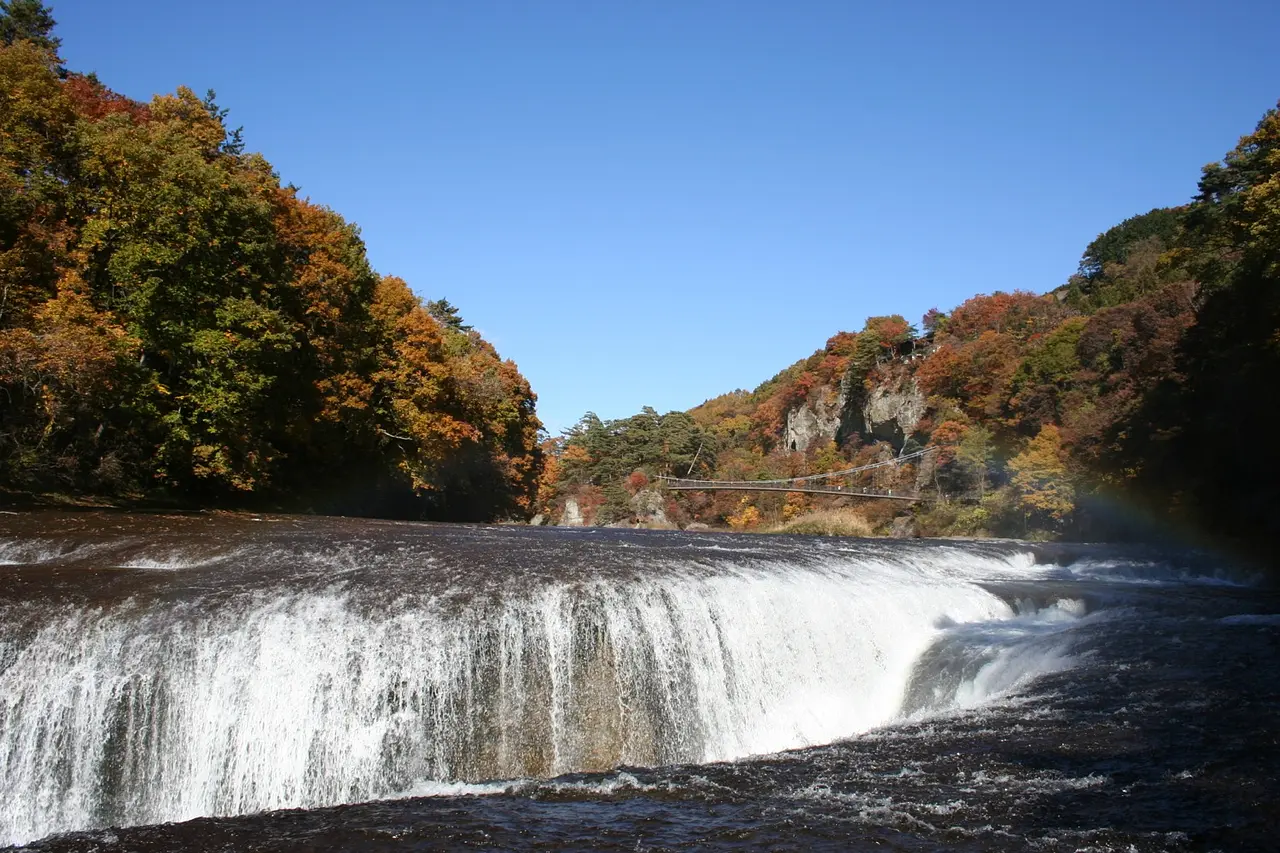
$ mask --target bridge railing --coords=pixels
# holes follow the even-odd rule
[[[701,480],[663,476],[657,478],[666,481],[678,481],[682,483],[704,483],[707,490],[714,490],[717,486],[754,484],[760,486],[779,486],[791,484],[806,483],[827,479],[833,479],[884,467],[900,465],[918,459],[934,452],[938,449],[932,447],[890,459],[838,471],[787,478],[745,481]]]
[[[848,467],[841,471],[829,471],[825,474],[806,474],[802,476],[787,476],[781,479],[771,480],[689,480],[692,483],[708,483],[708,488],[715,488],[713,483],[753,483],[783,485],[790,483],[811,483],[815,480],[827,480],[852,474],[858,474],[880,467],[886,467],[916,460],[937,451],[938,447],[926,447],[921,451],[916,451],[905,456],[896,456],[890,459],[856,467]],[[676,476],[658,476],[664,480],[687,480]]]
[[[903,500],[922,500],[920,493],[903,489],[890,489],[852,485],[817,485],[801,481],[711,481],[664,477],[658,477],[665,487],[675,490],[706,491],[724,490],[800,492],[849,496],[854,497],[882,497]]]

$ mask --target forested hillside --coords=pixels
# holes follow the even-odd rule
[[[600,423],[591,416],[547,448],[553,459],[539,499],[553,516],[566,499],[622,507],[621,493],[659,473],[752,480],[835,470],[928,446],[937,448],[936,464],[905,466],[888,485],[928,492],[935,500],[917,505],[895,528],[927,534],[1101,537],[1178,527],[1238,541],[1261,541],[1280,528],[1280,459],[1269,432],[1280,365],[1280,114],[1273,110],[1220,162],[1204,167],[1198,195],[1183,207],[1153,210],[1116,225],[1086,246],[1076,275],[1043,295],[1029,291],[976,296],[947,313],[932,310],[916,329],[900,316],[870,318],[858,332],[839,332],[820,350],[749,392],[735,390],[689,411],[644,419],[679,422],[688,437],[672,448],[650,441],[648,455],[622,453],[637,419]],[[667,518],[747,528],[773,526],[850,499],[777,494],[711,492],[668,495]],[[903,505],[871,500],[855,506],[872,528],[887,531]],[[690,446],[703,448],[694,463]]]
[[[355,225],[285,186],[262,155],[248,153],[211,93],[202,99],[184,87],[143,104],[112,92],[94,77],[63,69],[49,11],[35,0],[0,2],[0,486],[13,492],[97,494],[210,505],[249,505],[478,520],[528,511],[542,466],[534,396],[513,362],[505,361],[442,300],[424,305],[401,279],[374,273]]]

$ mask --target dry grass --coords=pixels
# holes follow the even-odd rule
[[[874,527],[860,512],[850,508],[836,508],[809,512],[787,521],[759,529],[759,532],[836,536],[869,537],[874,535]]]

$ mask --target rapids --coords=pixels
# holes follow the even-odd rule
[[[759,767],[777,754],[828,756],[831,750],[999,712],[1051,678],[1096,665],[1096,638],[1136,619],[1144,597],[1180,586],[1229,596],[1248,582],[1217,563],[1085,549],[1070,553],[1007,543],[903,542],[449,526],[289,517],[167,517],[42,514],[6,517],[0,525],[0,844],[24,844],[54,834],[301,809],[320,816],[335,805],[478,794],[538,799],[573,790],[592,800],[661,785],[665,767]],[[800,800],[865,811],[870,800],[818,772],[791,793]],[[1223,613],[1217,630],[1277,632],[1273,615]],[[1105,774],[1068,784],[1107,785]],[[816,771],[826,758],[797,758]]]

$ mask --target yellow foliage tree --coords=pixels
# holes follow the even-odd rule
[[[761,519],[761,514],[758,508],[751,503],[749,498],[743,497],[740,501],[738,510],[726,518],[731,528],[738,530],[745,530],[753,528],[759,524]]]
[[[808,501],[805,494],[797,492],[789,492],[786,496],[783,508],[783,516],[784,520],[789,521],[807,511],[808,507]]]
[[[1013,485],[1017,491],[1024,510],[1060,523],[1074,511],[1075,490],[1064,462],[1061,436],[1058,427],[1052,424],[1045,424],[1024,450],[1009,462]]]

